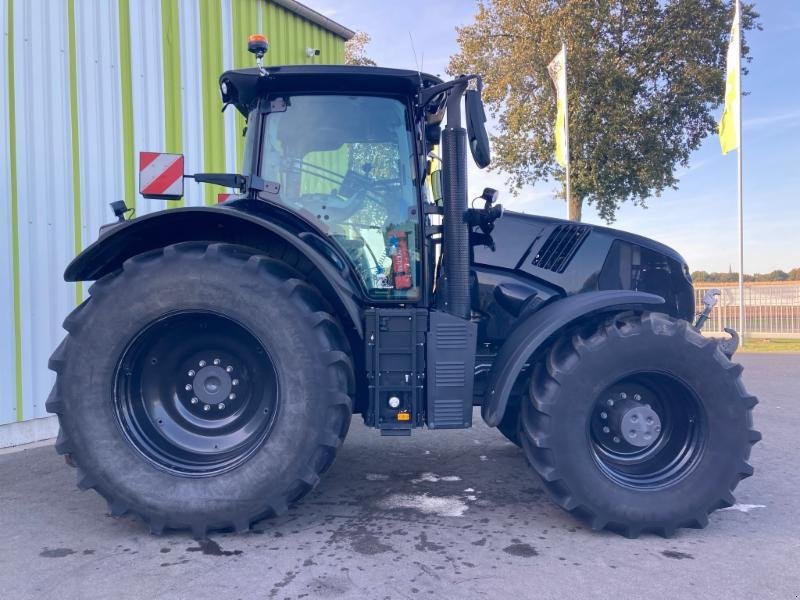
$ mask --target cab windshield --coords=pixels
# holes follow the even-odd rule
[[[280,201],[293,210],[316,222],[347,254],[370,295],[376,298],[401,300],[418,298],[420,274],[419,227],[414,162],[415,158],[413,139],[405,104],[394,98],[373,96],[317,95],[284,96],[286,110],[268,113],[264,122],[260,177],[280,184]]]

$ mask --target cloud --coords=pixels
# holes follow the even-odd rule
[[[745,119],[743,124],[745,128],[764,128],[779,125],[783,128],[796,126],[800,125],[800,109],[786,112]]]

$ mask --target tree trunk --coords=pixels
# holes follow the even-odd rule
[[[571,195],[568,202],[568,219],[572,221],[580,222],[582,217],[582,198],[574,195]]]

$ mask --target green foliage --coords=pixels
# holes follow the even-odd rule
[[[555,113],[554,91],[546,68],[564,40],[568,49],[568,79],[572,194],[580,207],[582,200],[594,205],[602,218],[612,223],[618,206],[626,200],[644,206],[646,199],[678,184],[675,167],[688,165],[690,155],[707,135],[716,131],[716,120],[712,111],[721,104],[724,92],[725,57],[733,12],[730,0],[481,0],[473,23],[458,29],[459,53],[450,59],[449,73],[479,72],[485,79],[484,97],[500,128],[493,140],[496,168],[506,173],[515,189],[550,177],[563,178],[563,172],[554,161],[553,129]],[[743,32],[758,27],[758,15],[750,4],[743,7]],[[749,61],[749,47],[743,42],[743,56]]]
[[[744,281],[749,282],[763,282],[800,281],[800,268],[795,268],[787,272],[780,270],[775,270],[769,273],[763,274],[758,273],[744,275]],[[738,272],[729,272],[725,273],[700,271],[693,271],[692,278],[695,283],[731,283],[738,282]]]

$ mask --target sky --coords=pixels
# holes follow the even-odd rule
[[[743,98],[744,272],[749,273],[800,267],[800,0],[755,0],[764,30],[747,34],[753,60],[742,88],[751,94]],[[688,167],[677,170],[679,186],[647,201],[648,209],[626,204],[618,211],[614,227],[650,237],[674,247],[687,259],[691,270],[738,271],[737,205],[736,198],[737,161],[734,153],[722,156],[717,136],[710,136],[692,156]],[[418,60],[424,71],[444,76],[449,57],[457,51],[456,26],[471,23],[477,4],[468,0],[404,0],[393,2],[382,0],[302,0],[307,5],[353,30],[367,32],[373,39],[366,52],[382,67],[415,68]],[[556,217],[566,216],[565,202],[556,196],[560,185],[549,180],[524,189],[516,196],[510,194],[504,173],[479,170],[470,162],[470,191],[477,195],[486,185],[501,190],[501,201],[507,209]],[[604,225],[592,206],[583,206],[583,220]]]

